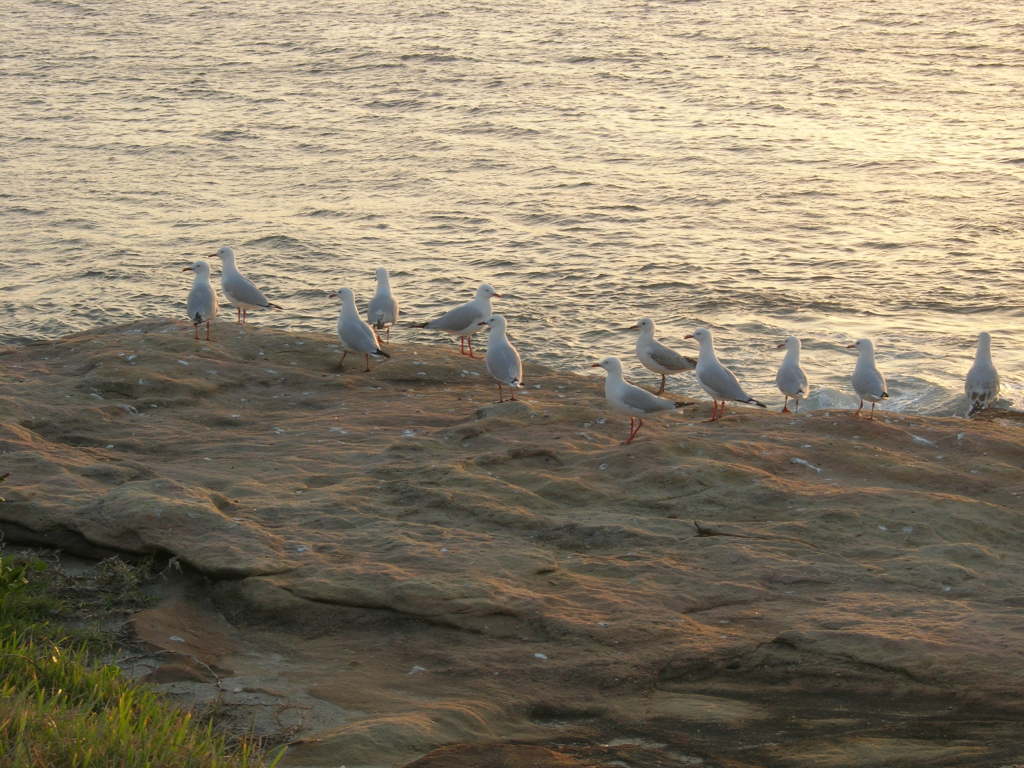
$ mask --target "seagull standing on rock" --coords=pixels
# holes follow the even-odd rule
[[[643,425],[643,417],[677,409],[693,403],[674,401],[659,397],[644,389],[627,382],[623,378],[621,361],[616,356],[607,357],[591,366],[604,368],[607,373],[605,385],[605,397],[611,409],[630,415],[630,429],[629,434],[623,445],[631,443]]]
[[[974,363],[966,375],[965,390],[969,405],[968,416],[972,416],[976,413],[990,406],[997,397],[1000,389],[1000,379],[991,357],[991,335],[987,332],[981,332],[978,337],[977,349]]]
[[[518,352],[508,339],[506,333],[506,321],[503,315],[497,314],[490,319],[490,327],[485,362],[486,367],[491,376],[498,382],[499,396],[499,403],[504,402],[502,386],[507,386],[511,389],[510,400],[515,401],[515,389],[523,387],[523,369],[521,359]]]
[[[876,366],[873,342],[869,339],[862,338],[846,348],[858,349],[858,359],[852,377],[852,385],[860,400],[860,404],[854,415],[859,417],[865,400],[871,402],[871,411],[868,418],[872,420],[876,403],[889,397],[885,379]]]
[[[705,328],[699,328],[685,338],[693,338],[700,344],[700,350],[696,370],[698,381],[702,387],[713,399],[713,405],[710,421],[720,420],[724,413],[726,401],[733,401],[765,408],[764,404],[745,393],[733,372],[717,360],[711,331]]]
[[[211,340],[211,321],[218,313],[218,304],[216,291],[210,281],[210,265],[204,261],[196,261],[190,267],[186,267],[181,271],[193,271],[195,275],[192,287],[187,299],[187,314],[194,327],[194,339],[199,340],[199,325],[205,322],[206,326],[206,340]]]
[[[490,284],[481,284],[477,290],[474,299],[449,311],[440,317],[424,323],[414,323],[413,327],[441,330],[454,336],[458,336],[460,341],[460,353],[474,358],[471,336],[492,318],[491,298],[501,297]],[[468,340],[468,354],[465,348]]]
[[[235,255],[232,248],[225,246],[220,248],[215,255],[221,259],[223,268],[221,278],[221,285],[225,298],[236,307],[237,319],[238,324],[245,324],[248,310],[256,308],[268,308],[281,309],[283,308],[268,301],[262,292],[249,280],[240,273],[235,264]]]
[[[372,355],[377,361],[390,358],[389,354],[381,349],[378,337],[373,329],[360,317],[355,304],[353,292],[348,288],[343,288],[329,296],[340,298],[341,302],[341,308],[337,325],[337,330],[343,351],[338,370],[343,370],[343,361],[349,352],[363,354],[365,359],[365,373],[370,370],[369,359]]]
[[[798,413],[801,400],[807,397],[809,389],[807,376],[800,363],[801,345],[799,338],[792,336],[788,336],[783,344],[778,345],[778,349],[786,348],[786,353],[776,376],[776,385],[786,398],[782,412],[789,413],[788,402],[791,397],[795,402],[794,410]]]
[[[397,322],[399,315],[399,306],[391,291],[388,271],[384,268],[376,269],[377,290],[368,307],[367,314],[368,322],[378,331],[386,329],[387,341],[390,341],[390,327]]]
[[[640,330],[636,345],[636,354],[643,365],[650,370],[661,375],[661,385],[655,394],[663,394],[666,384],[666,375],[695,369],[697,361],[692,358],[683,356],[654,339],[655,323],[649,318],[643,318],[629,330]]]

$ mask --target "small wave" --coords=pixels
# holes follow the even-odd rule
[[[279,248],[296,249],[305,247],[303,243],[296,239],[288,236],[280,235],[272,235],[244,242],[244,246],[269,246]]]

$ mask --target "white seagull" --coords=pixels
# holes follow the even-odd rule
[[[972,416],[979,411],[989,407],[999,394],[1000,386],[1000,378],[991,358],[991,336],[987,331],[979,334],[976,354],[974,362],[966,376],[965,385],[965,391],[969,404],[968,416]]]
[[[876,403],[889,397],[885,379],[876,366],[873,343],[870,339],[862,338],[846,348],[858,349],[858,357],[852,377],[852,385],[860,400],[860,404],[854,416],[859,416],[865,400],[872,403],[869,419],[873,419],[873,414]]]
[[[591,366],[604,368],[607,373],[605,385],[605,397],[611,409],[630,415],[630,429],[628,437],[622,444],[628,444],[633,441],[643,424],[643,417],[693,404],[680,401],[674,401],[659,397],[647,390],[627,382],[623,378],[621,361],[616,356],[607,357]]]
[[[235,264],[235,255],[232,248],[225,246],[220,248],[215,255],[221,259],[223,268],[221,279],[221,285],[225,298],[236,307],[237,323],[245,324],[248,310],[256,308],[267,308],[282,309],[281,307],[268,301],[262,292],[249,280],[240,273]]]
[[[441,330],[459,338],[460,342],[460,353],[474,358],[471,336],[492,317],[491,298],[501,296],[489,284],[481,284],[477,290],[474,299],[449,311],[440,317],[424,323],[414,323],[413,327]],[[468,340],[468,354],[465,348]]]
[[[691,334],[684,337],[696,339],[700,346],[696,372],[698,381],[702,387],[713,399],[713,406],[710,421],[716,421],[724,415],[726,401],[732,401],[755,405],[764,408],[764,404],[745,393],[733,372],[722,364],[716,357],[711,330],[704,328],[698,328]]]
[[[640,330],[636,345],[636,354],[643,365],[650,370],[661,375],[661,383],[656,395],[664,392],[666,384],[666,375],[695,369],[697,361],[692,358],[683,356],[654,339],[655,323],[649,318],[643,318],[629,330]]]
[[[794,410],[798,413],[801,400],[807,397],[809,391],[807,375],[800,363],[801,343],[796,336],[788,336],[784,343],[778,345],[778,349],[786,348],[786,353],[776,375],[776,385],[786,398],[782,412],[788,414],[788,399],[793,398],[795,402]]]
[[[367,321],[379,331],[386,329],[387,341],[390,341],[390,327],[397,322],[399,315],[399,306],[391,291],[388,270],[384,268],[377,268],[376,273],[377,287],[376,292],[369,304],[367,312]]]
[[[195,275],[192,287],[187,299],[187,314],[194,327],[194,338],[199,340],[199,324],[206,323],[206,340],[211,340],[211,321],[217,315],[218,309],[217,294],[210,281],[210,265],[204,261],[196,261],[190,267],[186,267],[181,271],[193,271]]]
[[[518,352],[508,339],[506,333],[506,321],[503,315],[498,314],[489,319],[490,328],[485,361],[486,368],[492,377],[498,382],[499,396],[499,403],[504,401],[502,386],[507,386],[511,389],[510,399],[516,401],[515,390],[523,386],[523,366]]]
[[[371,355],[377,360],[387,359],[391,356],[381,349],[378,337],[373,329],[360,317],[355,304],[353,293],[350,288],[342,288],[329,296],[340,298],[341,306],[337,327],[338,335],[344,352],[339,363],[339,370],[343,370],[343,362],[348,352],[363,353],[366,367],[363,371],[370,371],[369,360]]]

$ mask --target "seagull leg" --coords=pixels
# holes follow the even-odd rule
[[[503,397],[503,392],[501,383],[499,381],[498,385],[499,393],[499,400],[496,402],[500,403],[504,402]]]
[[[868,417],[869,420],[873,420],[873,416],[875,408],[875,404],[873,401],[871,405],[871,410]]]
[[[241,324],[241,309],[240,307],[236,307],[236,322],[237,324]]]
[[[476,357],[474,354],[472,344],[472,336],[467,336],[468,350],[468,356],[475,359]]]
[[[243,308],[242,311],[242,323],[243,325],[247,324],[247,308]]]
[[[368,354],[364,354],[365,361],[365,365],[364,372],[369,372],[370,370],[369,362],[369,358]]]
[[[347,356],[347,350],[344,350],[338,364],[338,369],[339,371],[343,371],[344,369],[343,365],[345,357]]]
[[[642,418],[636,418],[636,424],[637,425],[633,426],[633,421],[634,417],[631,416],[631,428],[630,433],[627,439],[623,444],[628,444],[632,442],[635,438],[639,431],[643,423]]]
[[[465,355],[465,339],[464,335],[459,337],[460,345],[460,354]]]
[[[860,399],[860,404],[857,410],[854,415],[858,418],[863,407],[863,399]]]
[[[666,383],[666,376],[663,372],[661,375],[661,382],[660,387],[655,394],[659,395],[663,393],[665,389]]]
[[[510,388],[510,400],[515,401],[516,401],[515,392],[515,388],[513,387],[514,388]]]
[[[389,325],[385,327],[386,335],[386,342],[390,344],[390,325]]]
[[[210,320],[206,320],[206,339],[207,341],[211,341],[211,325]]]
[[[195,340],[199,340],[199,333],[198,329],[200,324],[194,323],[194,338]]]
[[[785,399],[784,406],[781,412],[784,413],[789,413],[788,404],[789,396],[787,395],[786,394]]]

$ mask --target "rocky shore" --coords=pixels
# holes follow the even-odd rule
[[[786,414],[736,407],[719,423],[706,423],[710,402],[647,423],[634,444],[623,446],[625,418],[606,412],[600,378],[526,366],[527,387],[520,402],[499,404],[481,361],[462,357],[449,345],[391,344],[393,359],[364,374],[355,360],[340,373],[335,338],[221,324],[214,343],[193,342],[190,325],[150,320],[0,351],[0,472],[10,472],[0,522],[6,541],[57,547],[80,556],[156,556],[182,573],[163,601],[133,618],[133,632],[155,650],[149,667],[133,669],[188,704],[218,696],[264,730],[286,730],[293,739],[283,765],[444,768],[503,766],[999,766],[1021,761],[1024,673],[1024,426],[1017,414],[996,412],[974,421],[885,413],[868,422],[841,410]]]

